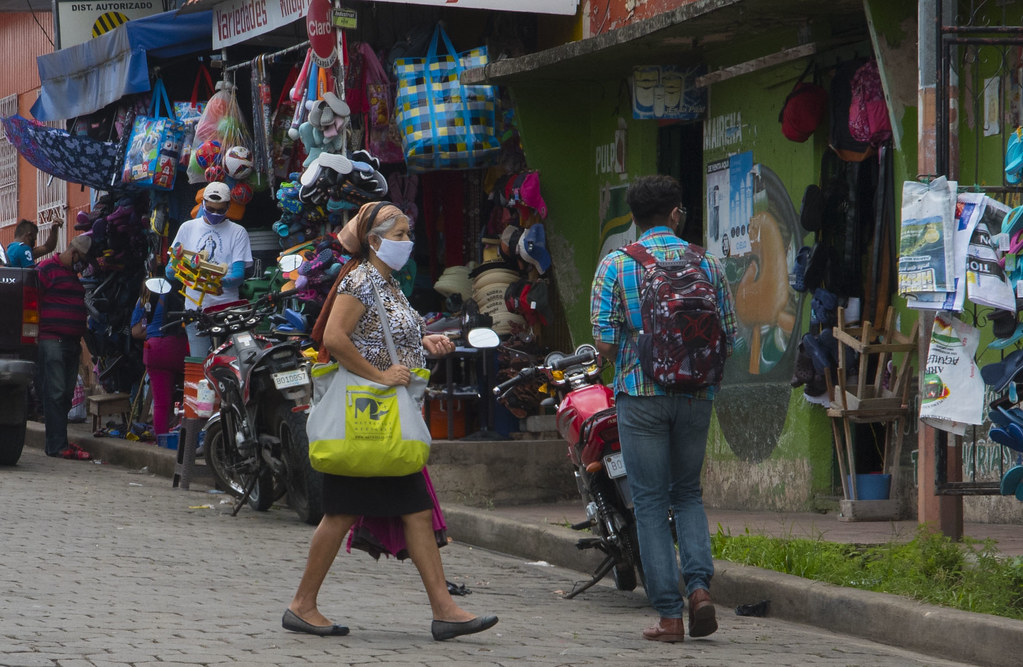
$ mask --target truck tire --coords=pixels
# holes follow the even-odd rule
[[[12,466],[16,465],[22,453],[26,435],[26,424],[23,422],[19,424],[0,424],[0,466]]]

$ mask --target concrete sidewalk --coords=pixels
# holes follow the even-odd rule
[[[979,665],[1002,665],[1023,646],[1023,622],[922,604],[897,596],[849,589],[717,560],[712,592],[720,614],[741,604],[770,600],[770,615],[939,657]],[[530,561],[545,561],[582,572],[593,570],[600,559],[593,551],[581,552],[574,547],[581,534],[570,530],[568,524],[583,519],[582,504],[575,502],[527,506],[508,506],[486,509],[445,503],[443,507],[451,538],[498,552],[516,555]],[[750,533],[785,537],[804,537],[842,543],[867,544],[911,539],[917,527],[914,521],[886,522],[839,522],[834,515],[723,511],[708,509],[711,530],[734,534]],[[175,452],[151,444],[112,438],[94,438],[87,425],[71,424],[68,435],[101,462],[135,469],[148,468],[149,472],[169,478],[174,474]],[[967,523],[965,534],[974,539],[997,539],[1000,552],[1009,555],[1023,555],[1023,527]],[[26,447],[43,448],[43,425],[29,421]],[[199,490],[207,488],[211,481],[200,470],[193,482]],[[566,592],[574,582],[565,581]]]

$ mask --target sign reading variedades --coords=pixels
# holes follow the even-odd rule
[[[99,36],[125,23],[129,20],[146,17],[163,11],[163,4],[158,0],[129,0],[86,2],[76,0],[71,2],[61,1],[56,2],[59,42],[56,46],[61,49],[77,45]]]
[[[405,4],[429,5],[438,7],[453,8],[479,9],[565,15],[575,15],[579,0],[517,0],[513,3],[506,0],[376,0],[380,2],[398,2]]]
[[[213,48],[217,49],[233,45],[288,24],[306,15],[310,4],[309,0],[229,0],[215,6],[213,10]]]
[[[306,32],[309,36],[309,47],[313,53],[313,62],[322,67],[329,67],[337,61],[337,36],[334,25],[334,17],[331,12],[330,5],[330,0],[309,0],[309,12],[305,18],[305,24]]]

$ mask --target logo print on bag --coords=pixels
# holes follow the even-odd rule
[[[378,421],[384,417],[389,411],[380,411],[380,402],[375,399],[363,397],[361,398],[356,398],[354,403],[355,407],[356,415],[363,413],[369,413],[365,415],[369,420]]]

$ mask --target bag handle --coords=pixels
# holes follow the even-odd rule
[[[164,117],[177,121],[177,117],[169,100],[164,83],[162,78],[158,78],[152,87],[150,114],[155,120]],[[166,116],[162,116],[161,105],[161,101],[166,112]]]
[[[393,364],[398,365],[399,361],[393,340],[386,311],[383,306],[381,298],[375,283],[371,283],[372,288],[375,296],[377,309],[381,323],[384,339]]]
[[[207,90],[210,96],[214,95],[215,89],[210,72],[204,63],[200,63],[196,76],[191,95],[190,102],[191,107],[196,108],[198,107],[200,83],[205,81]]]

